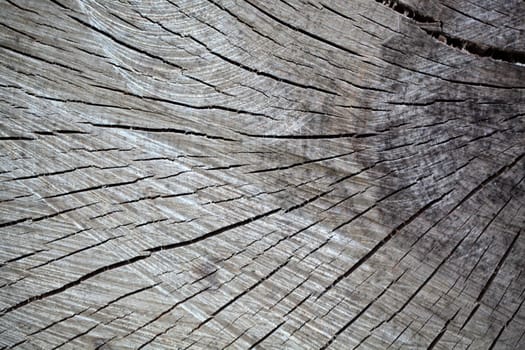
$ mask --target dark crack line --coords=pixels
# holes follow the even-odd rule
[[[93,123],[89,122],[88,124],[96,127],[107,128],[122,129],[134,131],[141,131],[155,133],[173,133],[185,135],[196,136],[203,137],[211,139],[215,139],[232,142],[236,140],[219,136],[210,135],[203,133],[195,131],[187,130],[172,128],[157,128],[137,126],[130,125],[116,124],[111,124]]]
[[[103,184],[86,188],[74,190],[68,192],[42,197],[44,199],[55,198],[73,194],[81,193],[85,192],[114,187],[122,186],[136,183],[143,180],[154,177],[154,175],[149,175],[147,176],[141,177],[134,180],[127,181],[123,182],[111,183],[107,184]]]
[[[330,160],[338,158],[347,156],[352,154],[356,152],[354,151],[350,152],[349,152],[332,156],[325,157],[321,158],[307,160],[302,162],[296,163],[289,165],[285,165],[273,168],[250,171],[249,173],[260,173],[276,171],[289,169],[295,167],[323,161]]]
[[[255,134],[238,131],[235,131],[239,134],[247,137],[254,138],[284,139],[328,139],[351,138],[364,138],[377,136],[379,134],[374,132],[366,133],[351,133],[331,134],[303,135],[299,135],[285,134],[281,135],[269,134]]]
[[[152,253],[164,250],[167,250],[181,247],[193,244],[215,236],[225,232],[236,228],[250,223],[257,220],[264,218],[278,212],[282,208],[278,208],[267,212],[226,226],[197,237],[192,239],[180,242],[159,246],[147,249],[146,251]]]

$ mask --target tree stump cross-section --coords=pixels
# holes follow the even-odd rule
[[[76,0],[2,0],[0,12],[0,349],[525,349],[525,3],[520,0],[158,0],[136,1]]]

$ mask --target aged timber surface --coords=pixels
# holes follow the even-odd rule
[[[1,0],[0,15],[0,349],[525,349],[525,2],[518,0],[271,0],[160,0],[134,1],[70,0]]]

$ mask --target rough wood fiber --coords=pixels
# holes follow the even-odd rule
[[[5,0],[0,3],[0,348],[29,349],[176,349],[525,349],[525,104],[525,2],[518,0],[406,0],[400,1],[346,0],[157,0],[141,1],[63,0]]]

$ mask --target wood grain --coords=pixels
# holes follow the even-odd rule
[[[3,0],[0,7],[0,349],[525,349],[525,42],[524,1],[382,0],[198,0],[99,1],[95,0]]]

